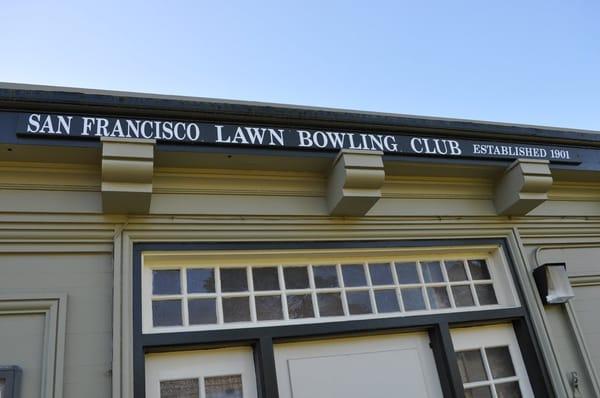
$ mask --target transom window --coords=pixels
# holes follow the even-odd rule
[[[363,259],[359,257],[347,262],[320,262],[241,265],[235,263],[222,265],[202,264],[155,266],[145,267],[145,287],[146,306],[144,323],[146,330],[162,332],[184,328],[198,330],[292,323],[304,323],[372,317],[403,316],[433,312],[474,310],[482,308],[514,305],[514,301],[507,300],[506,288],[497,281],[505,270],[495,265],[492,257],[455,256],[446,258],[429,258]]]

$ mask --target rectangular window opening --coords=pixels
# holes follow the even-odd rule
[[[507,274],[506,265],[489,256],[459,256],[435,259],[431,255],[423,259],[390,255],[389,260],[361,258],[357,253],[354,261],[306,262],[279,262],[270,264],[252,263],[219,264],[217,259],[214,263],[188,264],[184,263],[151,265],[144,268],[144,307],[151,308],[144,311],[144,332],[155,333],[186,330],[203,330],[348,320],[396,316],[407,316],[441,312],[472,311],[489,307],[494,308],[514,306],[518,302],[513,291],[506,289],[496,280],[498,275]],[[501,276],[501,283],[510,278]]]

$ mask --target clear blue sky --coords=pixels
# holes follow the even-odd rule
[[[358,109],[387,112],[548,125],[600,130],[600,0],[398,1],[201,1],[61,1],[5,0],[0,8],[0,81],[134,91]]]

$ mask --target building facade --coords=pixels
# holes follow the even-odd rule
[[[4,84],[0,91],[0,397],[62,397],[246,397],[600,397],[600,136],[597,132],[267,104],[63,88]]]

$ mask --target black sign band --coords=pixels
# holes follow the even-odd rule
[[[388,154],[398,154],[458,158],[507,159],[525,158],[577,164],[581,162],[579,153],[572,148],[544,145],[536,145],[441,137],[420,136],[373,132],[338,131],[262,126],[199,123],[187,121],[155,120],[33,113],[18,115],[17,134],[29,136],[60,137],[80,139],[98,139],[102,137],[155,139],[159,141],[186,144],[202,144],[228,146],[248,146],[274,148],[285,148],[335,151],[346,149],[381,151]]]

